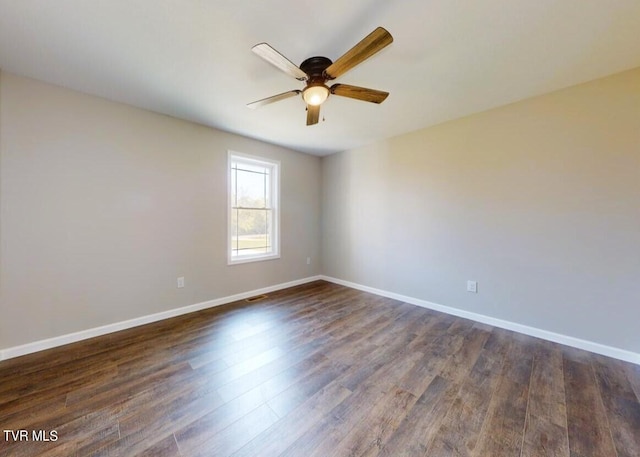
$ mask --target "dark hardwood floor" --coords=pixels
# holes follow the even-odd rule
[[[267,298],[250,304],[244,301],[10,360],[0,363],[0,456],[324,456],[479,456],[640,457],[640,367],[321,281],[270,294]],[[27,430],[29,440],[15,440],[6,431]],[[57,441],[33,441],[33,431],[51,439],[55,430]]]

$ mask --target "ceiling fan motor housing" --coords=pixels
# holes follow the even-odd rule
[[[320,56],[310,57],[302,62],[299,68],[308,75],[308,85],[313,85],[324,84],[329,77],[325,73],[325,71],[333,62],[328,58]]]

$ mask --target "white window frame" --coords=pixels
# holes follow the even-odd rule
[[[272,159],[241,153],[230,150],[228,151],[227,174],[227,187],[228,191],[227,216],[227,261],[228,265],[234,265],[246,263],[276,259],[280,258],[280,162]],[[247,255],[239,257],[233,255],[232,213],[234,209],[232,182],[232,164],[236,161],[243,162],[251,164],[269,167],[271,170],[270,196],[273,226],[272,229],[271,252],[261,254]]]

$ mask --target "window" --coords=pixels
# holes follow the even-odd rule
[[[271,259],[279,257],[279,214],[278,201],[279,179],[279,162],[236,153],[229,151],[229,208],[228,263],[232,264]]]

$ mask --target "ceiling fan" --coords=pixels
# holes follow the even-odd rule
[[[328,57],[317,56],[306,59],[298,67],[272,47],[266,43],[261,43],[254,46],[252,51],[271,64],[300,81],[307,82],[303,90],[293,90],[269,97],[247,104],[247,107],[254,109],[275,102],[301,94],[307,106],[307,125],[313,125],[318,123],[321,104],[332,94],[369,102],[381,104],[390,93],[377,90],[344,84],[334,84],[329,87],[326,83],[337,78],[392,43],[393,37],[385,28],[378,27],[333,63]]]

